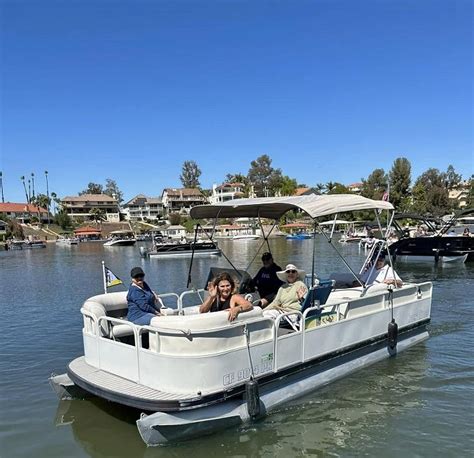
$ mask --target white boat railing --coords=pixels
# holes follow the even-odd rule
[[[180,296],[176,293],[165,293],[161,294],[157,294],[160,299],[169,298],[171,297],[176,298],[176,306],[177,310],[180,310]],[[165,307],[167,307],[164,303],[163,301],[162,304],[165,305]]]
[[[274,320],[265,316],[253,317],[246,320],[200,329],[187,329],[186,324],[182,327],[139,326],[122,319],[106,316],[97,317],[82,307],[81,312],[84,317],[84,338],[88,340],[86,355],[94,366],[134,381],[140,384],[141,376],[141,359],[146,358],[147,371],[152,367],[158,366],[171,358],[189,358],[189,365],[193,359],[218,358],[228,351],[240,352],[248,348],[244,329],[255,326],[265,333],[252,342],[252,330],[250,334],[249,347],[256,356],[262,344],[269,343],[273,351],[271,366],[258,374],[277,372],[284,368],[311,360],[332,350],[331,344],[325,345],[324,338],[327,329],[342,321],[347,323],[344,327],[350,329],[349,335],[343,335],[346,345],[356,343],[360,340],[376,337],[386,332],[385,326],[379,327],[383,323],[388,323],[386,314],[393,305],[395,312],[401,307],[410,306],[410,319],[404,325],[429,318],[429,309],[427,301],[431,302],[431,283],[424,283],[417,285],[408,285],[399,289],[380,291],[372,295],[357,296],[348,294],[358,292],[351,289],[341,293],[348,295],[337,298],[337,302],[308,308],[303,313],[295,311],[282,314]],[[169,339],[179,338],[188,339],[191,343],[195,339],[206,339],[210,341],[216,338],[233,339],[228,350],[222,350],[217,344],[214,350],[207,344],[202,352],[191,350],[189,356],[180,353]],[[134,339],[134,343],[125,343],[115,339],[110,325],[128,326]],[[373,316],[379,325],[372,331],[358,323]],[[176,297],[179,309],[182,305],[182,298],[197,291],[187,291],[178,296],[175,292],[159,296]],[[290,318],[296,326],[282,333],[281,323]],[[148,332],[149,343],[148,348],[143,346],[142,336]],[[315,342],[320,340],[323,348],[316,350]],[[162,340],[166,336],[165,347],[162,346]],[[271,322],[268,326],[262,322]],[[155,362],[153,355],[157,357]]]
[[[194,290],[185,291],[179,296],[178,303],[178,313],[181,314],[183,313],[183,306],[184,300],[187,296],[196,295],[197,295],[200,301],[200,305],[204,300],[205,298],[205,294],[208,292],[204,289],[198,289]]]

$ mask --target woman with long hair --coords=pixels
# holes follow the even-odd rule
[[[237,317],[239,313],[251,310],[252,308],[252,304],[239,294],[235,294],[235,283],[233,277],[226,272],[223,272],[208,283],[208,289],[209,295],[200,307],[200,313],[215,312],[217,311],[228,310],[229,316],[229,321],[233,321]]]

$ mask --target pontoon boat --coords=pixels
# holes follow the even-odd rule
[[[88,299],[82,304],[84,354],[70,363],[65,374],[51,377],[51,383],[61,397],[74,397],[87,393],[144,411],[136,423],[142,438],[149,445],[182,440],[257,420],[279,406],[359,369],[396,354],[428,338],[426,326],[430,320],[432,283],[407,283],[398,288],[382,284],[366,286],[350,268],[358,287],[341,288],[331,279],[326,281],[319,279],[314,271],[314,247],[312,272],[307,279],[309,290],[301,311],[291,314],[283,314],[275,320],[265,317],[259,308],[240,314],[234,322],[228,322],[227,311],[203,314],[196,313],[196,308],[207,294],[205,290],[189,290],[182,293],[162,295],[163,300],[174,300],[171,314],[154,318],[149,326],[137,326],[127,321],[126,292],[97,295]],[[303,210],[313,219],[315,231],[319,217],[361,210],[380,210],[392,211],[391,203],[351,195],[299,196],[298,197],[241,199],[220,204],[194,207],[190,216],[196,219],[248,217],[274,219],[276,224],[287,211]],[[266,233],[261,249],[268,242]],[[291,326],[282,325],[290,318]]]

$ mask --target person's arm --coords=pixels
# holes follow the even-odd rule
[[[208,284],[208,289],[209,295],[200,306],[199,311],[201,313],[205,313],[209,312],[215,299],[216,299],[217,293],[217,287],[215,286],[210,282]]]
[[[282,301],[281,302],[282,287],[280,287],[273,301],[266,307],[264,308],[267,310],[277,307],[281,305]]]
[[[300,303],[303,303],[308,291],[307,287],[306,286],[303,282],[299,282],[298,287],[296,291],[297,297]]]
[[[252,304],[239,294],[232,295],[230,307],[228,311],[229,315],[229,321],[233,321],[238,315],[240,313],[252,310],[253,307]]]

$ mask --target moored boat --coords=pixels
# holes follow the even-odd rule
[[[33,249],[46,248],[46,244],[44,241],[40,240],[26,240],[22,247],[24,249]]]
[[[108,240],[103,245],[109,247],[114,246],[132,246],[136,244],[136,239],[132,231],[122,230],[119,230],[110,232],[110,236]]]
[[[140,250],[141,254],[152,258],[157,257],[162,258],[187,257],[196,256],[194,257],[213,256],[217,256],[221,254],[221,250],[215,242],[211,241],[197,241],[196,243],[192,242],[185,242],[155,243],[151,251]]]
[[[61,237],[57,239],[56,242],[58,245],[67,246],[76,245],[79,243],[79,239],[75,237],[70,238],[66,237]]]
[[[261,237],[259,235],[255,234],[239,234],[241,235],[236,235],[232,237],[232,240],[257,240]]]
[[[336,288],[333,281],[324,282],[315,276],[313,255],[312,273],[307,280],[309,290],[300,312],[285,313],[274,320],[265,316],[260,308],[239,314],[234,322],[229,322],[227,311],[197,315],[196,308],[207,294],[205,290],[188,290],[180,294],[170,293],[161,298],[175,301],[170,314],[153,318],[149,326],[138,326],[123,319],[127,312],[126,292],[93,296],[82,305],[84,355],[71,362],[66,374],[52,377],[51,382],[60,396],[73,395],[82,390],[108,400],[143,410],[137,426],[144,441],[149,445],[185,439],[261,418],[276,407],[356,370],[398,353],[427,338],[426,324],[430,321],[432,283],[408,283],[400,287],[379,284],[370,286],[362,283],[358,287]],[[196,219],[214,218],[259,217],[278,221],[288,210],[303,210],[312,218],[316,229],[318,217],[358,210],[392,210],[392,204],[350,195],[312,196],[282,198],[241,199],[216,205],[193,207],[190,216]],[[280,326],[291,315],[293,324],[291,328]]]
[[[308,233],[294,233],[296,234],[292,234],[286,235],[286,239],[289,240],[302,240],[311,239],[312,237],[312,235]]]
[[[457,262],[467,262],[474,261],[474,237],[464,235],[457,233],[453,230],[459,216],[454,216],[445,222],[431,218],[427,218],[414,214],[397,214],[393,223],[398,235],[398,240],[390,244],[388,248],[394,259],[401,261],[418,261],[422,260],[446,263]],[[417,231],[410,232],[405,230],[400,226],[399,221],[408,219],[418,221],[423,229],[419,234]],[[471,214],[474,209],[468,209],[460,213],[460,215]]]

